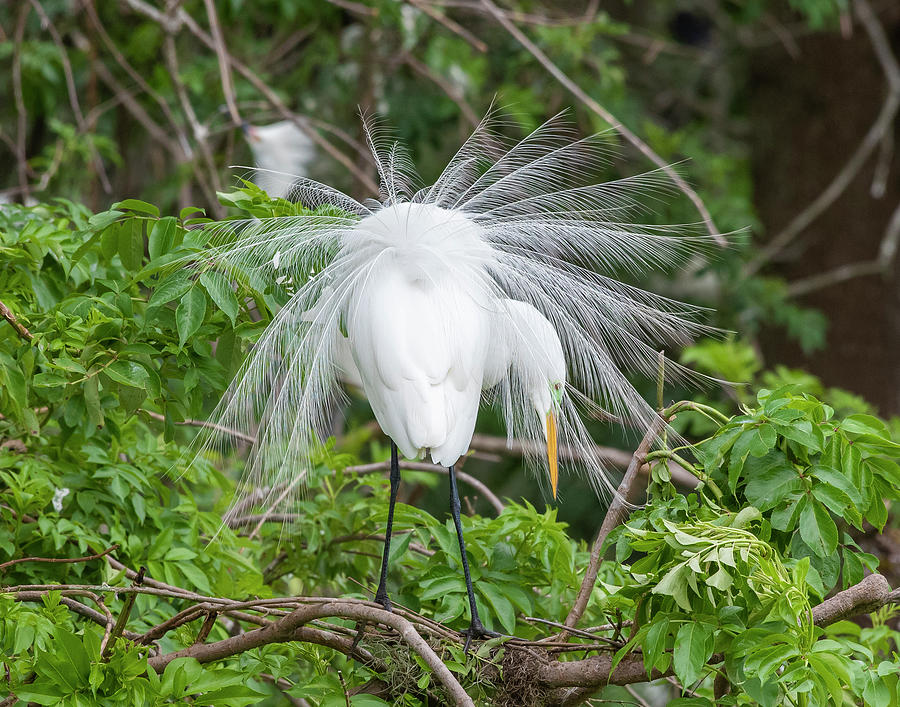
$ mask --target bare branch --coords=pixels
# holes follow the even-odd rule
[[[190,419],[173,423],[180,426],[191,426],[211,429],[228,435],[236,439],[252,444],[256,442],[256,438],[250,435],[245,434],[237,430],[203,420]],[[138,411],[153,419],[164,422],[166,418],[165,415],[156,412],[141,408]]]
[[[667,174],[674,184],[690,199],[701,216],[710,234],[722,246],[727,245],[727,241],[717,229],[707,208],[695,190],[664,160],[646,143],[622,123],[609,111],[592,98],[566,74],[536,45],[490,0],[481,0],[482,4],[507,31],[513,37],[558,81],[584,105],[608,123],[631,144]]]
[[[459,107],[460,111],[467,122],[474,127],[481,122],[462,92],[448,80],[434,71],[422,61],[408,53],[403,56],[403,61],[418,74],[429,80],[437,86]]]
[[[895,257],[900,239],[900,203],[893,212],[881,242],[877,257],[872,260],[846,264],[825,272],[817,274],[789,283],[787,289],[789,295],[795,297],[805,295],[858,277],[879,274],[885,275],[889,273]]]
[[[35,557],[29,557],[21,558],[5,562],[0,565],[0,571],[4,570],[9,567],[21,563],[30,562],[53,563],[76,563],[85,562],[101,558],[117,549],[120,544],[115,544],[101,552],[84,557],[72,558],[57,558]]]
[[[219,66],[222,88],[228,110],[234,125],[241,125],[241,118],[236,103],[230,65],[224,39],[219,22],[214,0],[204,0]]]
[[[359,179],[366,188],[376,194],[379,190],[377,185],[368,174],[358,168],[351,159],[313,129],[304,118],[291,111],[274,90],[259,78],[254,71],[231,54],[227,54],[228,62],[257,89],[284,119],[290,120],[306,135]],[[211,49],[215,50],[216,46],[214,41],[183,8],[179,8],[176,14],[178,21],[175,26],[179,27],[183,24],[195,36]],[[140,0],[123,0],[135,9],[152,18],[159,14]]]
[[[11,325],[18,335],[21,338],[27,341],[32,341],[34,337],[28,329],[18,321],[14,315],[4,303],[0,300],[0,315],[4,319]],[[27,185],[27,177],[26,179],[26,187]]]
[[[488,48],[486,44],[461,25],[445,15],[439,12],[422,0],[408,0],[409,4],[415,7],[432,19],[445,27],[468,43],[479,52],[486,53]]]
[[[880,574],[875,573],[867,576],[859,583],[828,598],[820,604],[813,608],[813,622],[819,626],[826,626],[847,618],[869,613],[883,605],[896,600],[891,597],[891,588],[886,578]]]

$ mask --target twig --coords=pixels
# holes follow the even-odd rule
[[[75,558],[59,558],[29,557],[21,558],[0,564],[0,571],[4,570],[8,567],[21,563],[28,562],[59,563],[74,563],[85,562],[101,558],[119,548],[119,544],[115,544],[101,552],[87,556]]]
[[[205,620],[198,632],[197,636],[194,641],[194,644],[204,643],[208,637],[215,623],[218,613],[215,611],[209,611]]]
[[[882,141],[885,133],[891,129],[900,106],[900,65],[892,52],[890,43],[879,20],[866,0],[854,0],[854,8],[870,39],[873,49],[885,75],[888,91],[880,112],[857,148],[829,184],[812,203],[795,216],[787,226],[762,247],[756,257],[749,261],[744,268],[744,277],[753,275],[776,254],[780,252],[834,203],[854,180],[864,164]]]
[[[408,0],[409,4],[415,7],[432,19],[445,27],[468,43],[479,52],[486,53],[488,48],[485,43],[461,25],[445,15],[441,14],[427,3],[420,0]]]
[[[337,672],[344,696],[345,700],[345,707],[351,707],[351,703],[350,696],[345,679],[341,670],[338,670]]]
[[[110,611],[105,604],[102,596],[98,596],[95,600],[95,603],[102,609],[104,617],[106,621],[104,628],[104,634],[100,646],[101,655],[103,654],[110,639],[115,625],[115,621]]]
[[[473,109],[466,99],[463,92],[446,79],[417,58],[408,53],[403,56],[403,61],[413,70],[439,87],[459,108],[462,115],[473,127],[478,125],[480,121]]]
[[[296,486],[301,481],[302,476],[298,475],[293,479],[266,509],[259,519],[257,524],[248,536],[251,540],[258,536],[259,532],[269,517],[284,499]]]
[[[256,438],[250,435],[245,434],[237,430],[218,424],[202,420],[192,419],[181,421],[176,421],[174,424],[181,426],[192,426],[206,428],[214,430],[251,444],[256,443]],[[137,411],[141,412],[158,421],[165,421],[165,415],[142,408]]]
[[[101,653],[101,661],[107,661],[119,636],[121,636],[125,628],[132,609],[137,598],[137,593],[133,593],[126,598],[125,603],[112,631],[108,642]],[[133,586],[138,588],[142,584],[146,568],[141,567],[134,580]]]
[[[631,144],[667,174],[674,184],[690,199],[701,216],[708,231],[720,246],[727,246],[727,241],[717,229],[705,204],[693,188],[665,161],[646,143],[622,123],[609,111],[592,98],[564,72],[536,45],[490,0],[481,0],[483,5],[507,31],[555,78],[571,93],[589,109],[608,123]]]
[[[565,621],[566,627],[575,627],[585,610],[597,579],[603,545],[610,532],[622,522],[628,510],[628,497],[651,445],[668,423],[668,419],[656,416],[637,448],[612,500],[592,546],[589,564],[574,604]],[[565,630],[560,634],[560,639],[564,638],[567,634]]]
[[[234,126],[240,125],[242,121],[236,104],[233,81],[228,55],[217,14],[214,0],[204,0],[206,10],[210,26],[211,34],[214,43],[218,61],[220,73],[221,84],[227,107]]]
[[[505,437],[475,433],[472,437],[470,447],[477,450],[501,454],[512,454],[517,456],[534,455],[541,455],[545,453],[545,449],[542,444],[529,440],[513,439],[509,440]],[[630,462],[632,455],[627,451],[611,447],[595,446],[595,453],[602,460],[619,467],[626,467]],[[576,448],[561,444],[558,449],[558,459],[576,461],[582,457]]]
[[[19,322],[15,316],[4,303],[0,300],[0,315],[4,319],[11,325],[18,335],[21,338],[27,341],[32,341],[34,337],[32,333],[23,325]]]
[[[361,3],[350,0],[325,0],[331,4],[359,15],[368,16],[378,16],[378,9],[370,7]]]
[[[64,595],[60,597],[60,603],[66,606],[76,613],[102,626],[106,626],[108,621],[105,615],[68,596]],[[23,602],[42,602],[50,590],[40,590],[32,591],[24,590],[15,592],[15,600]],[[140,634],[129,631],[124,631],[123,635],[131,640],[136,640],[140,638]],[[83,595],[91,595],[85,591]]]
[[[641,707],[651,707],[649,703],[645,700],[629,685],[625,685],[624,688],[628,693],[637,703]]]

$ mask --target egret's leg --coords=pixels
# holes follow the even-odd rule
[[[375,597],[375,601],[383,606],[386,610],[391,611],[391,603],[387,593],[386,586],[394,510],[400,482],[400,475],[397,446],[391,442],[391,461],[390,480],[391,488],[386,531],[383,552],[383,557],[379,585]]]
[[[460,516],[461,506],[457,486],[457,482],[454,467],[449,467],[451,509],[457,533],[468,596],[470,606],[471,620],[469,628],[462,633],[466,636],[465,650],[467,651],[472,638],[495,637],[501,635],[494,632],[488,631],[483,625],[479,617],[468,563]]]

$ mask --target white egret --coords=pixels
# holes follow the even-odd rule
[[[596,185],[592,180],[605,163],[609,139],[601,135],[576,140],[560,116],[550,120],[520,142],[506,146],[489,115],[455,155],[433,185],[415,190],[410,162],[397,142],[383,147],[369,136],[382,184],[380,199],[360,202],[324,184],[300,177],[289,195],[314,211],[307,215],[220,223],[211,228],[208,263],[236,274],[275,281],[289,275],[295,290],[256,343],[214,415],[206,444],[215,443],[218,429],[259,429],[247,463],[249,486],[277,490],[309,469],[309,455],[344,394],[339,378],[361,385],[384,432],[392,441],[390,507],[377,601],[390,609],[386,581],[393,512],[400,478],[398,456],[430,459],[449,468],[452,509],[472,615],[468,638],[486,635],[476,608],[462,533],[454,464],[467,451],[482,398],[496,404],[503,413],[509,435],[547,444],[546,466],[554,496],[557,488],[556,440],[577,451],[580,469],[599,493],[613,489],[577,409],[598,406],[626,423],[647,425],[656,414],[631,385],[622,370],[655,375],[657,346],[685,342],[705,328],[696,322],[697,310],[617,281],[618,273],[634,276],[680,264],[710,240],[673,227],[633,225],[642,198],[666,189],[665,177],[658,171]],[[668,374],[687,373],[671,365]]]
[[[315,144],[293,121],[286,120],[266,125],[252,125],[246,122],[242,126],[244,135],[251,149],[257,169],[253,180],[272,197],[285,197],[290,191],[292,183],[299,177],[307,176],[316,154]]]

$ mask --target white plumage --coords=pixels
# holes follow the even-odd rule
[[[308,215],[221,223],[213,226],[207,263],[259,280],[290,276],[296,289],[261,337],[213,417],[220,427],[261,430],[248,462],[250,485],[267,488],[306,473],[311,453],[343,395],[339,379],[362,386],[380,426],[409,459],[429,454],[436,463],[449,467],[467,450],[482,399],[500,407],[510,435],[546,443],[554,492],[556,435],[582,458],[578,466],[598,491],[611,488],[578,410],[599,408],[627,423],[647,425],[655,414],[627,380],[624,370],[655,376],[658,347],[684,343],[705,327],[695,322],[697,310],[618,281],[623,272],[632,277],[681,263],[711,241],[674,227],[634,225],[642,198],[667,188],[658,171],[601,184],[591,182],[606,161],[609,146],[604,135],[575,140],[568,125],[558,116],[518,143],[507,145],[488,116],[456,154],[434,184],[416,191],[410,162],[397,142],[383,147],[370,137],[382,184],[381,199],[360,202],[328,186],[302,177],[294,182],[293,197],[315,212]],[[676,365],[666,365],[668,375],[686,373]]]
[[[293,121],[285,120],[263,126],[249,125],[244,126],[245,136],[252,152],[257,170],[253,180],[272,197],[287,197],[296,178],[308,176],[310,168],[316,156],[316,150],[313,142]]]

